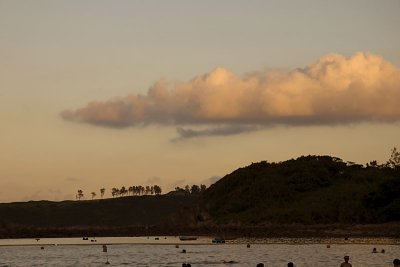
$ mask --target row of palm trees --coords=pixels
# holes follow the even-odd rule
[[[111,189],[111,194],[113,198],[116,197],[140,195],[160,195],[162,191],[161,187],[157,185],[149,186],[145,186],[138,185],[140,186],[131,186],[127,188],[124,185],[120,188],[115,188],[115,187]],[[84,196],[83,190],[79,189],[77,192],[76,197],[77,200],[81,200]],[[106,190],[105,188],[102,188],[98,191],[100,191],[100,197],[103,198]],[[97,192],[91,192],[91,198],[93,199],[97,196]]]
[[[123,186],[120,188],[115,187],[111,189],[111,194],[113,198],[118,197],[130,196],[151,195],[159,195],[162,193],[162,189],[159,185],[147,186],[137,185],[139,186],[133,186],[127,187]],[[206,189],[206,185],[203,184],[199,185],[194,184],[190,186],[188,185],[182,188],[180,187],[175,187],[175,192],[189,194],[198,194],[204,192]],[[77,200],[81,200],[84,196],[83,190],[79,189],[77,192],[76,197]],[[99,193],[100,191],[100,197],[103,198],[106,190],[105,188],[100,188]],[[96,192],[91,192],[91,199],[96,198],[97,194]]]
[[[120,189],[116,188],[112,188],[111,193],[113,197],[126,196],[133,195],[131,196],[138,195],[160,195],[162,191],[161,187],[157,185],[151,186],[146,186],[144,187],[140,185],[138,186],[131,186],[127,188],[123,185]]]

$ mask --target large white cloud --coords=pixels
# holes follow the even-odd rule
[[[207,74],[197,76],[189,82],[168,83],[164,81],[157,82],[148,90],[147,95],[131,95],[103,102],[91,102],[85,107],[71,111],[62,111],[63,119],[110,127],[125,127],[152,124],[191,126],[196,124],[219,125],[245,125],[244,129],[250,125],[270,125],[275,124],[298,125],[328,125],[369,121],[378,122],[391,122],[400,120],[400,70],[379,56],[368,53],[357,53],[349,58],[336,54],[326,55],[308,67],[287,72],[269,71],[248,73],[240,77],[223,68],[218,68]],[[183,135],[196,136],[195,132],[179,129]],[[213,134],[212,130],[199,134]],[[219,130],[217,134],[224,134],[224,130]]]

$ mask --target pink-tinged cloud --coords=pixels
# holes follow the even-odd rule
[[[240,126],[263,125],[283,124],[288,125],[326,125],[365,122],[392,122],[400,120],[400,69],[376,55],[368,53],[357,53],[349,58],[336,54],[327,55],[305,68],[288,72],[270,71],[253,72],[240,77],[223,68],[218,68],[207,74],[197,76],[189,82],[168,83],[164,81],[157,82],[148,90],[147,95],[130,95],[103,102],[91,102],[85,107],[71,111],[65,111],[60,114],[64,119],[108,127],[124,127],[153,124],[188,126],[203,124],[208,125],[217,125]],[[196,136],[196,133],[181,129],[182,135]],[[203,131],[200,135],[212,134],[213,130]],[[224,130],[219,130],[218,134],[224,134]]]

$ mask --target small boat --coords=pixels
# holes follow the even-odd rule
[[[181,241],[185,241],[196,240],[199,238],[195,236],[179,236],[179,238]]]

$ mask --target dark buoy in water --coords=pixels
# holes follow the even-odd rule
[[[290,262],[286,265],[289,267],[294,267],[294,266],[293,262]]]
[[[259,263],[255,266],[258,267],[264,267],[264,264],[263,263]]]
[[[345,240],[348,240],[350,238],[346,237],[345,236]]]
[[[186,253],[186,249],[184,249],[183,248],[182,253]]]
[[[102,246],[102,250],[105,254],[106,252],[106,263],[104,264],[110,264],[110,263],[108,259],[108,250],[106,245],[104,245]]]
[[[247,248],[250,248],[250,244],[247,244]]]
[[[39,248],[42,250],[44,250],[44,247],[42,246]]]
[[[176,246],[175,244],[175,248],[179,248],[179,247],[178,243]]]
[[[330,245],[329,244],[325,247],[330,248]]]
[[[382,248],[381,253],[385,253],[385,249],[383,249]]]
[[[375,248],[373,248],[372,253],[377,253],[377,249]]]

